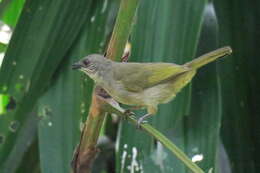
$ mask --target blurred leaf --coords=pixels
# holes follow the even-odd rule
[[[6,51],[7,47],[7,45],[2,43],[0,43],[0,53],[2,53]],[[0,63],[0,68],[1,66],[1,61]]]
[[[41,173],[40,168],[39,153],[38,144],[38,140],[36,139],[35,138],[33,142],[30,146],[24,155],[24,156],[21,163],[18,168],[17,167],[16,173],[22,173],[26,172],[33,173]]]
[[[71,69],[72,60],[76,60],[72,57],[69,61],[63,62],[62,67],[59,72],[58,78],[50,89],[44,95],[39,101],[39,111],[38,113],[41,118],[39,125],[39,141],[40,153],[41,169],[43,173],[58,172],[56,173],[69,172],[70,167],[70,163],[74,147],[79,136],[80,124],[80,114],[82,102],[82,87],[79,76],[75,72],[73,73]]]
[[[40,106],[39,113],[41,117],[41,121],[39,125],[39,137],[41,164],[42,173],[52,173],[50,172],[60,173],[69,172],[70,168],[70,163],[72,159],[74,150],[79,140],[81,120],[88,112],[88,104],[85,102],[91,100],[91,90],[93,82],[78,71],[74,71],[71,69],[71,65],[83,56],[93,53],[103,53],[105,44],[108,34],[112,31],[112,27],[107,24],[116,16],[112,14],[115,7],[115,1],[108,2],[104,0],[99,0],[92,3],[86,23],[76,41],[74,46],[70,49],[70,53],[68,55],[68,59],[61,63],[58,71],[53,80],[55,82],[48,91],[40,98],[39,103]],[[86,93],[83,96],[83,88]],[[85,81],[85,86],[83,86],[83,81]]]
[[[0,117],[2,113],[3,114],[6,113],[7,109],[7,106],[9,102],[9,98],[10,99],[8,95],[1,94],[0,97]]]
[[[226,63],[222,64],[218,71],[219,71],[221,82],[223,113],[223,119],[221,133],[222,140],[228,154],[231,164],[232,172],[240,173],[244,172],[251,173],[258,172],[259,162],[258,156],[260,152],[258,148],[259,140],[259,124],[258,126],[259,118],[259,92],[259,86],[257,82],[259,83],[259,58],[259,49],[258,47],[260,30],[259,29],[259,10],[257,10],[260,6],[259,1],[246,1],[240,0],[238,1],[230,0],[215,1],[217,15],[219,20],[220,32],[220,37],[221,44],[229,44],[233,49],[233,56],[227,59]],[[258,158],[258,164],[256,161]]]
[[[249,77],[248,75],[249,81],[249,103],[250,113],[248,116],[250,119],[249,126],[251,127],[250,134],[250,138],[253,142],[254,144],[253,148],[250,149],[254,150],[251,152],[254,159],[254,172],[257,172],[257,170],[260,170],[260,156],[259,158],[260,150],[260,128],[259,124],[260,120],[260,111],[259,107],[260,99],[260,76],[259,78],[260,70],[260,62],[259,57],[260,51],[259,47],[260,41],[260,20],[259,22],[260,14],[259,8],[260,6],[260,1],[259,1],[254,0],[253,3],[251,7],[250,11],[245,14],[251,14],[251,9],[253,14],[253,15],[250,20],[251,21],[247,26],[253,31],[247,33],[250,39],[247,43],[248,48],[243,48],[246,49],[244,50],[249,49],[247,53],[248,55],[246,59],[249,61]]]
[[[216,154],[217,148],[219,141],[219,137],[221,121],[221,107],[220,86],[220,82],[217,73],[216,66],[216,62],[213,62],[198,70],[197,74],[194,78],[192,84],[192,95],[191,108],[190,115],[186,117],[184,121],[185,125],[184,129],[185,147],[186,153],[191,157],[193,161],[197,160],[196,163],[206,172],[211,172],[209,171],[217,172],[216,170],[218,165],[215,165],[217,156]],[[218,41],[218,26],[217,19],[215,14],[215,10],[212,3],[209,3],[206,7],[204,11],[204,21],[202,27],[200,39],[198,46],[197,56],[204,54],[213,50],[217,49]],[[220,68],[222,64],[226,63],[225,59],[220,59],[218,62]]]
[[[22,128],[25,121],[36,102],[38,97],[42,94],[50,82],[51,78],[62,59],[66,54],[72,45],[82,26],[85,22],[88,13],[91,1],[81,0],[76,2],[71,0],[60,0],[54,1],[48,0],[44,1],[34,0],[27,0],[25,6],[15,30],[2,65],[0,73],[0,94],[5,94],[12,98],[12,103],[9,103],[12,109],[0,117],[0,134],[6,139],[0,146],[1,155],[0,156],[0,170],[4,169],[6,164],[11,157],[10,153],[13,152],[14,146],[18,144],[17,138],[20,134],[19,127],[16,132],[9,131],[10,122],[17,121]],[[14,148],[17,150],[25,151],[23,148]]]
[[[195,53],[198,41],[202,19],[203,10],[206,3],[206,0],[194,1],[165,0],[167,1],[143,0],[140,5],[136,22],[132,37],[132,42],[133,48],[131,61],[158,61],[173,62],[180,64],[191,60]],[[145,172],[161,172],[166,173],[175,171],[179,173],[184,172],[186,169],[182,163],[159,143],[153,141],[150,137],[124,122],[118,136],[119,141],[117,159],[117,172],[130,172],[134,170],[138,172],[142,170]],[[168,104],[160,106],[158,114],[154,118],[148,120],[157,128],[181,148],[184,149],[184,140],[183,136],[185,131],[184,127],[184,123],[180,122],[180,119],[189,112],[190,94],[190,88],[186,87],[181,93],[179,93],[174,101]],[[138,115],[144,114],[144,112],[138,112]]]
[[[17,22],[23,7],[25,0],[3,0],[5,1],[1,2],[3,4],[0,4],[0,17],[2,21],[13,28],[14,28]]]
[[[19,128],[19,136],[17,136],[16,141],[16,142],[13,147],[13,150],[9,153],[8,158],[4,164],[5,165],[1,165],[1,173],[12,173],[16,172],[18,167],[22,167],[24,162],[24,153],[28,153],[27,151],[32,143],[34,142],[36,137],[37,131],[37,126],[39,119],[36,115],[35,113],[30,113],[28,117],[24,123],[22,124],[15,120],[10,123],[8,130],[12,132],[12,133],[16,133]],[[28,165],[28,162],[38,160],[37,156],[38,156],[35,152],[34,158],[30,160],[26,160]],[[9,141],[3,141],[6,143]]]

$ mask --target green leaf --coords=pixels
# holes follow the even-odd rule
[[[132,36],[133,51],[131,56],[133,61],[158,61],[173,62],[181,64],[192,59],[194,56],[198,41],[202,19],[202,14],[206,1],[203,0],[194,2],[190,1],[169,0],[161,2],[153,0],[143,0],[140,5],[136,22]],[[118,172],[130,172],[130,170],[142,169],[145,172],[162,172],[166,173],[175,171],[179,173],[184,172],[186,169],[182,163],[159,143],[155,142],[147,135],[138,131],[126,123],[122,123],[118,138],[117,169]],[[184,138],[181,137],[184,135],[184,123],[180,123],[180,119],[189,112],[190,94],[190,87],[186,87],[181,93],[179,93],[174,101],[168,104],[159,106],[159,113],[153,119],[149,119],[150,122],[182,149],[184,149]],[[139,115],[146,113],[144,112],[138,112]]]
[[[95,52],[96,53],[104,53],[105,43],[108,35],[112,30],[112,26],[108,25],[110,20],[116,16],[110,13],[113,12],[115,0],[107,5],[105,0],[99,0],[92,3],[89,15],[81,33],[77,38],[74,46],[70,49],[70,53],[68,55],[68,59],[60,64],[60,67],[53,79],[54,83],[43,96],[39,99],[39,114],[41,118],[39,126],[39,141],[41,168],[42,173],[49,173],[53,172],[58,173],[70,172],[70,163],[73,157],[73,152],[79,140],[81,123],[82,117],[85,118],[88,112],[89,104],[91,97],[93,82],[80,72],[71,69],[71,65],[82,57]]]
[[[28,157],[23,153],[28,153],[27,150],[30,150],[30,146],[35,140],[37,132],[37,125],[39,120],[35,112],[32,113],[31,113],[26,117],[28,117],[22,125],[17,121],[15,120],[10,123],[8,130],[12,131],[10,132],[16,133],[19,129],[19,136],[17,136],[16,141],[11,152],[9,154],[6,160],[2,166],[1,164],[1,172],[6,173],[13,173],[17,171],[19,167],[23,167],[25,157],[27,162],[28,163],[32,161],[38,160],[38,156],[35,152],[34,158],[28,159]],[[9,141],[4,141],[5,145]],[[8,140],[8,139],[9,138],[5,139]]]
[[[2,43],[0,43],[0,54],[5,52],[7,48],[7,45]],[[2,57],[1,58],[0,62],[0,66],[1,68]]]
[[[58,78],[53,85],[44,95],[39,101],[39,115],[41,120],[39,124],[39,141],[40,155],[41,169],[43,173],[52,172],[69,172],[70,166],[70,162],[72,158],[73,150],[77,141],[79,137],[80,127],[80,111],[82,110],[81,105],[85,104],[82,100],[82,86],[80,82],[80,76],[71,69],[71,65],[76,58],[70,58],[70,61],[67,61],[62,64],[63,67],[60,69]]]
[[[185,123],[184,128],[185,133],[183,137],[185,140],[185,151],[194,161],[197,160],[196,163],[206,172],[211,172],[209,171],[217,172],[216,170],[218,165],[215,165],[217,156],[217,148],[219,141],[219,137],[221,121],[221,106],[220,83],[217,73],[216,65],[217,63],[221,69],[222,64],[226,63],[226,59],[222,59],[220,60],[209,64],[202,68],[198,70],[197,74],[194,78],[192,84],[192,93],[191,108],[190,115],[186,117],[183,121]],[[211,51],[217,49],[218,41],[218,25],[214,7],[212,3],[209,3],[206,7],[204,11],[204,19],[201,32],[200,40],[198,46],[197,56],[198,56]]]
[[[38,147],[38,140],[36,139],[34,139],[33,143],[31,145],[24,155],[24,156],[21,163],[19,167],[17,168],[16,173],[22,173],[26,172],[35,173],[41,173],[40,170],[39,152]]]
[[[1,3],[5,3],[0,6],[0,17],[2,21],[13,28],[15,27],[22,10],[25,0],[6,0]]]
[[[220,32],[219,38],[221,44],[227,44],[231,46],[233,50],[233,55],[229,58],[221,66],[218,70],[220,75],[222,95],[223,115],[223,119],[221,131],[221,137],[231,163],[231,168],[232,172],[240,173],[244,172],[251,173],[258,172],[259,164],[259,160],[258,156],[260,152],[258,148],[259,144],[259,108],[255,105],[259,105],[259,52],[259,48],[255,45],[259,45],[259,27],[257,28],[259,21],[259,10],[257,10],[260,6],[259,1],[255,1],[249,2],[240,0],[236,1],[228,0],[230,1],[221,0],[214,2],[216,7],[217,15],[219,20]]]
[[[6,113],[7,109],[7,106],[10,100],[9,96],[4,94],[1,94],[0,97],[0,115]]]
[[[20,134],[20,128],[15,132],[10,131],[9,128],[11,122],[16,121],[23,127],[28,115],[36,103],[37,100],[48,86],[52,77],[63,58],[67,58],[67,52],[72,45],[76,37],[79,33],[85,21],[88,14],[91,1],[82,0],[75,2],[71,0],[62,0],[54,1],[48,0],[44,1],[34,0],[28,0],[26,3],[14,32],[1,68],[0,75],[0,94],[5,94],[12,98],[12,108],[5,114],[0,117],[0,134],[6,139],[0,146],[1,155],[0,156],[0,170],[4,170],[10,154],[13,150],[18,138]]]

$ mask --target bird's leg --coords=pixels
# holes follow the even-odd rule
[[[141,128],[141,124],[144,123],[148,122],[146,121],[144,121],[144,119],[152,115],[148,113],[144,115],[138,119],[137,124],[137,128],[140,129]]]
[[[137,124],[137,128],[140,129],[141,128],[141,124],[145,122],[144,119],[147,119],[145,118],[152,116],[150,115],[155,115],[157,112],[157,105],[152,105],[154,106],[149,106],[147,107],[147,111],[148,113],[138,119]]]
[[[132,106],[134,107],[130,107],[129,109],[126,109],[124,113],[127,115],[132,116],[130,115],[134,115],[136,114],[132,111],[137,110],[138,110],[142,108],[142,106]]]
[[[135,116],[135,113],[130,110],[131,109],[127,109],[124,111],[124,115],[122,119],[125,120],[127,120],[127,117],[130,116]]]

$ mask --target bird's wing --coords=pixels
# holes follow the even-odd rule
[[[114,68],[114,78],[121,83],[124,87],[125,88],[130,91],[137,92],[141,91],[146,88],[148,88],[157,84],[171,77],[179,74],[189,70],[187,67],[170,63],[117,63],[117,68]]]

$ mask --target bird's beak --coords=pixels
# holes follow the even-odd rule
[[[82,68],[82,65],[81,64],[77,62],[77,63],[72,64],[72,69],[74,70]]]

